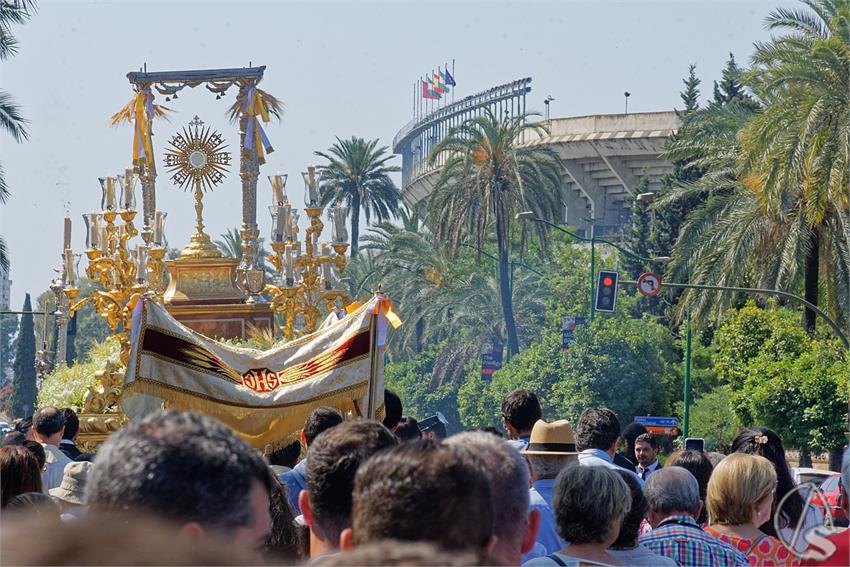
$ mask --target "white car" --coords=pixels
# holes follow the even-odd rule
[[[798,486],[808,483],[812,483],[819,486],[827,479],[838,474],[832,471],[803,467],[795,467],[790,469],[791,474]]]

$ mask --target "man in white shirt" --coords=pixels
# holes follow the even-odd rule
[[[575,436],[577,448],[580,452],[578,458],[580,466],[602,466],[618,470],[626,470],[614,464],[613,459],[621,432],[620,423],[616,414],[608,408],[589,408],[582,413],[577,423]],[[635,472],[628,470],[629,474],[634,476],[642,488],[644,482]]]
[[[653,436],[647,433],[639,435],[635,441],[635,456],[638,462],[636,469],[637,474],[645,481],[651,473],[661,468],[657,458],[659,450],[657,442]]]
[[[54,407],[48,406],[38,410],[33,417],[33,434],[35,438],[44,448],[46,455],[46,465],[43,474],[43,492],[47,494],[50,489],[59,487],[62,482],[65,466],[72,462],[59,448],[65,428],[65,417],[62,411]]]

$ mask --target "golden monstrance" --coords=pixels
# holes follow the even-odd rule
[[[203,196],[205,191],[210,190],[223,181],[230,161],[230,153],[225,150],[226,146],[220,134],[209,127],[204,127],[204,122],[196,115],[181,132],[174,135],[169,142],[170,147],[166,148],[165,164],[175,184],[185,190],[192,188],[194,192],[196,217],[196,232],[190,237],[190,241],[180,254],[180,258],[192,259],[205,258],[220,258],[222,254],[204,231],[203,216]]]

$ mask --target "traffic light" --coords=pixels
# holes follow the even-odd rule
[[[617,290],[619,273],[615,271],[599,270],[595,300],[595,310],[602,312],[614,312],[616,303]]]

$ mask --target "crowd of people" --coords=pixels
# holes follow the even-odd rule
[[[792,478],[781,439],[770,429],[756,427],[740,432],[727,455],[687,449],[662,456],[658,440],[635,422],[622,429],[618,415],[606,408],[587,408],[574,423],[544,415],[535,393],[516,389],[501,403],[502,427],[447,435],[447,421],[439,414],[419,420],[403,414],[402,400],[387,390],[383,420],[353,419],[330,407],[318,407],[308,417],[298,439],[260,452],[215,419],[196,413],[164,410],[132,422],[109,437],[94,454],[81,452],[75,444],[80,422],[73,410],[44,407],[4,437],[0,449],[0,513],[2,517],[2,562],[9,564],[214,564],[416,565],[645,566],[850,565],[850,532],[826,528],[824,515]],[[845,450],[842,468],[843,504],[850,509],[850,450]]]

